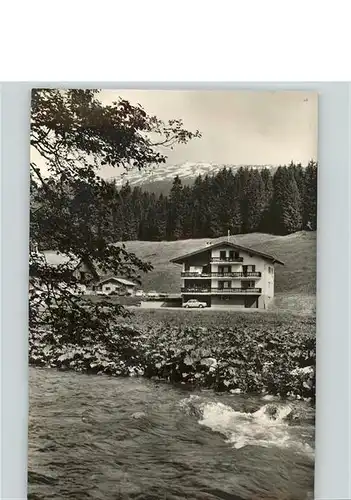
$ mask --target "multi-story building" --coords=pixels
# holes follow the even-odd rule
[[[181,293],[183,302],[193,298],[206,302],[208,306],[224,307],[255,308],[266,309],[274,296],[274,268],[275,264],[285,265],[273,256],[226,241],[219,242],[171,260],[171,262],[182,265],[181,280]]]

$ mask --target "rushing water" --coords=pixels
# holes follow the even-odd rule
[[[217,395],[210,391],[194,392],[142,379],[122,379],[30,368],[29,475],[29,499],[84,499],[115,500],[120,499],[159,500],[212,500],[216,499],[237,500],[305,500],[312,497],[313,483],[313,444],[314,438],[313,409],[303,404],[281,404],[263,399],[233,395]]]

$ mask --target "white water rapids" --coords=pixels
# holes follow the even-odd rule
[[[213,431],[221,434],[226,438],[226,442],[232,444],[234,448],[238,449],[248,446],[291,448],[298,452],[305,453],[313,457],[315,452],[310,445],[302,439],[299,441],[296,440],[296,427],[289,425],[288,417],[294,418],[294,406],[289,404],[273,403],[264,404],[258,410],[251,413],[249,412],[237,411],[230,406],[219,402],[205,401],[204,403],[199,396],[191,396],[180,403],[180,405],[189,412],[197,413],[200,417],[198,423],[209,428]]]

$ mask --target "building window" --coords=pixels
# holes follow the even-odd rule
[[[242,281],[241,283],[241,287],[246,289],[249,288],[255,288],[255,281]]]
[[[106,286],[105,289],[106,291],[110,291],[112,289],[108,286]]]
[[[230,273],[231,271],[231,266],[223,266],[221,269],[222,273]]]
[[[226,251],[220,251],[220,259],[222,260],[226,260]]]
[[[255,272],[256,268],[255,265],[245,265],[241,268],[243,269],[243,273],[246,274],[249,272]]]
[[[219,289],[227,289],[231,288],[231,281],[224,281],[220,283],[219,284]]]
[[[231,250],[229,252],[229,258],[232,260],[237,260],[239,257],[239,253],[237,251]]]
[[[231,266],[219,266],[218,271],[219,274],[224,275],[226,273],[230,273],[231,271]]]

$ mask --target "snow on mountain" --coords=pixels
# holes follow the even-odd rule
[[[212,175],[225,168],[236,170],[242,167],[248,167],[256,169],[271,168],[275,167],[272,165],[234,165],[218,164],[202,162],[184,162],[186,163],[175,165],[162,165],[146,170],[139,171],[137,170],[128,172],[114,178],[117,186],[121,186],[127,182],[132,186],[148,184],[163,182],[167,181],[172,182],[174,177],[178,176],[184,181],[190,181],[200,175]]]

